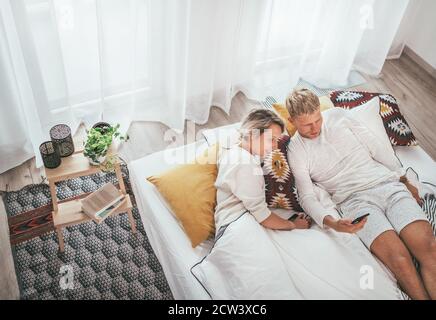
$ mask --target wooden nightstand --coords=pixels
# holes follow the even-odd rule
[[[64,227],[70,226],[85,222],[92,221],[81,209],[81,199],[74,199],[69,201],[58,203],[56,192],[56,182],[73,178],[94,174],[101,171],[100,167],[90,165],[88,159],[84,156],[81,150],[68,157],[62,158],[62,162],[60,166],[54,169],[45,168],[46,176],[49,184],[53,205],[53,222],[57,233],[60,251],[64,252],[64,243],[62,229]],[[132,205],[130,197],[126,192],[119,161],[115,166],[115,172],[119,185],[119,189],[126,197],[123,204],[112,214],[118,214],[127,212],[133,233],[136,233],[136,227],[132,212]]]

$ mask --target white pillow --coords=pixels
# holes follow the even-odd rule
[[[211,146],[217,143],[224,147],[227,147],[234,144],[238,142],[239,138],[239,129],[242,123],[238,122],[230,125],[218,127],[213,129],[205,129],[202,133],[209,146]]]
[[[364,125],[375,135],[379,142],[383,144],[387,152],[394,152],[388,136],[385,129],[382,119],[380,115],[380,100],[377,96],[366,103],[347,111],[355,119],[359,121]]]
[[[329,109],[323,112],[324,119],[328,119],[335,118],[339,120],[341,117],[348,116],[359,122],[369,130],[377,139],[383,146],[386,152],[394,153],[394,149],[393,149],[388,136],[385,130],[383,122],[379,113],[380,109],[380,104],[379,99],[380,98],[376,97],[365,103],[350,110],[346,109],[338,108],[338,107]]]
[[[227,226],[222,235],[218,230],[217,239],[212,250],[203,260],[192,267],[191,271],[195,277],[207,291],[213,300],[220,299],[240,300],[251,299],[302,299],[287,271],[281,258],[264,228],[249,213],[245,213]]]

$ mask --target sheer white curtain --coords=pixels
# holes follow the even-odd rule
[[[9,2],[4,0],[0,0],[0,173],[14,167],[30,158],[37,153],[39,144],[43,139],[39,110],[35,104],[34,91],[37,95],[36,87],[32,88],[28,74],[28,69],[23,60],[21,48],[18,38]]]
[[[0,63],[7,72],[1,74],[0,100],[1,124],[17,123],[14,136],[4,126],[0,127],[1,172],[36,154],[37,166],[41,164],[37,147],[48,135],[49,128],[56,123],[67,123],[74,131],[82,121],[88,126],[99,120],[121,123],[125,131],[133,120],[161,121],[173,129],[183,130],[185,118],[200,123],[207,122],[211,105],[219,106],[228,113],[232,97],[240,90],[251,98],[263,100],[268,94],[280,99],[302,78],[320,87],[345,86],[350,70],[357,69],[373,74],[379,73],[407,4],[408,0],[135,0],[0,0],[2,22]],[[24,146],[21,151],[8,149],[10,145]]]
[[[244,88],[250,96],[260,99],[269,95],[281,100],[297,82],[301,78],[320,88],[331,88],[347,86],[347,80],[351,70],[359,70],[371,75],[379,75],[389,49],[407,6],[408,0],[311,0],[299,1],[275,0],[268,1],[262,17],[259,22],[261,26],[258,41],[256,64],[253,74]]]

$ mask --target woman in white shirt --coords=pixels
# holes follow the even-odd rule
[[[272,111],[262,109],[253,111],[246,117],[241,126],[241,137],[238,144],[223,149],[218,160],[218,175],[215,185],[217,189],[217,202],[215,217],[217,235],[225,231],[226,226],[238,220],[241,215],[249,213],[263,226],[281,259],[293,284],[299,295],[294,298],[315,299],[401,299],[402,295],[396,284],[395,280],[372,256],[356,236],[348,234],[337,233],[332,230],[324,230],[315,225],[311,227],[311,220],[304,214],[300,214],[298,218],[291,222],[270,211],[265,200],[265,184],[261,164],[262,158],[269,152],[277,148],[277,142],[284,130],[284,124]]]
[[[263,157],[277,147],[278,140],[283,133],[284,125],[281,119],[271,111],[264,109],[259,109],[251,112],[241,124],[241,137],[239,143],[223,151],[218,161],[218,175],[215,185],[217,189],[217,205],[215,213],[216,226],[222,226],[231,222],[247,209],[261,225],[267,228],[280,230],[307,229],[312,221],[307,216],[302,214],[293,222],[284,219],[269,210],[265,198],[265,183],[260,163]]]

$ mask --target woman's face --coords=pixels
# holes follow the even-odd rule
[[[282,134],[282,130],[280,126],[276,124],[272,124],[269,128],[264,131],[261,135],[253,134],[251,136],[251,144],[250,149],[252,154],[260,156],[262,158],[273,150],[278,148],[278,141]]]

